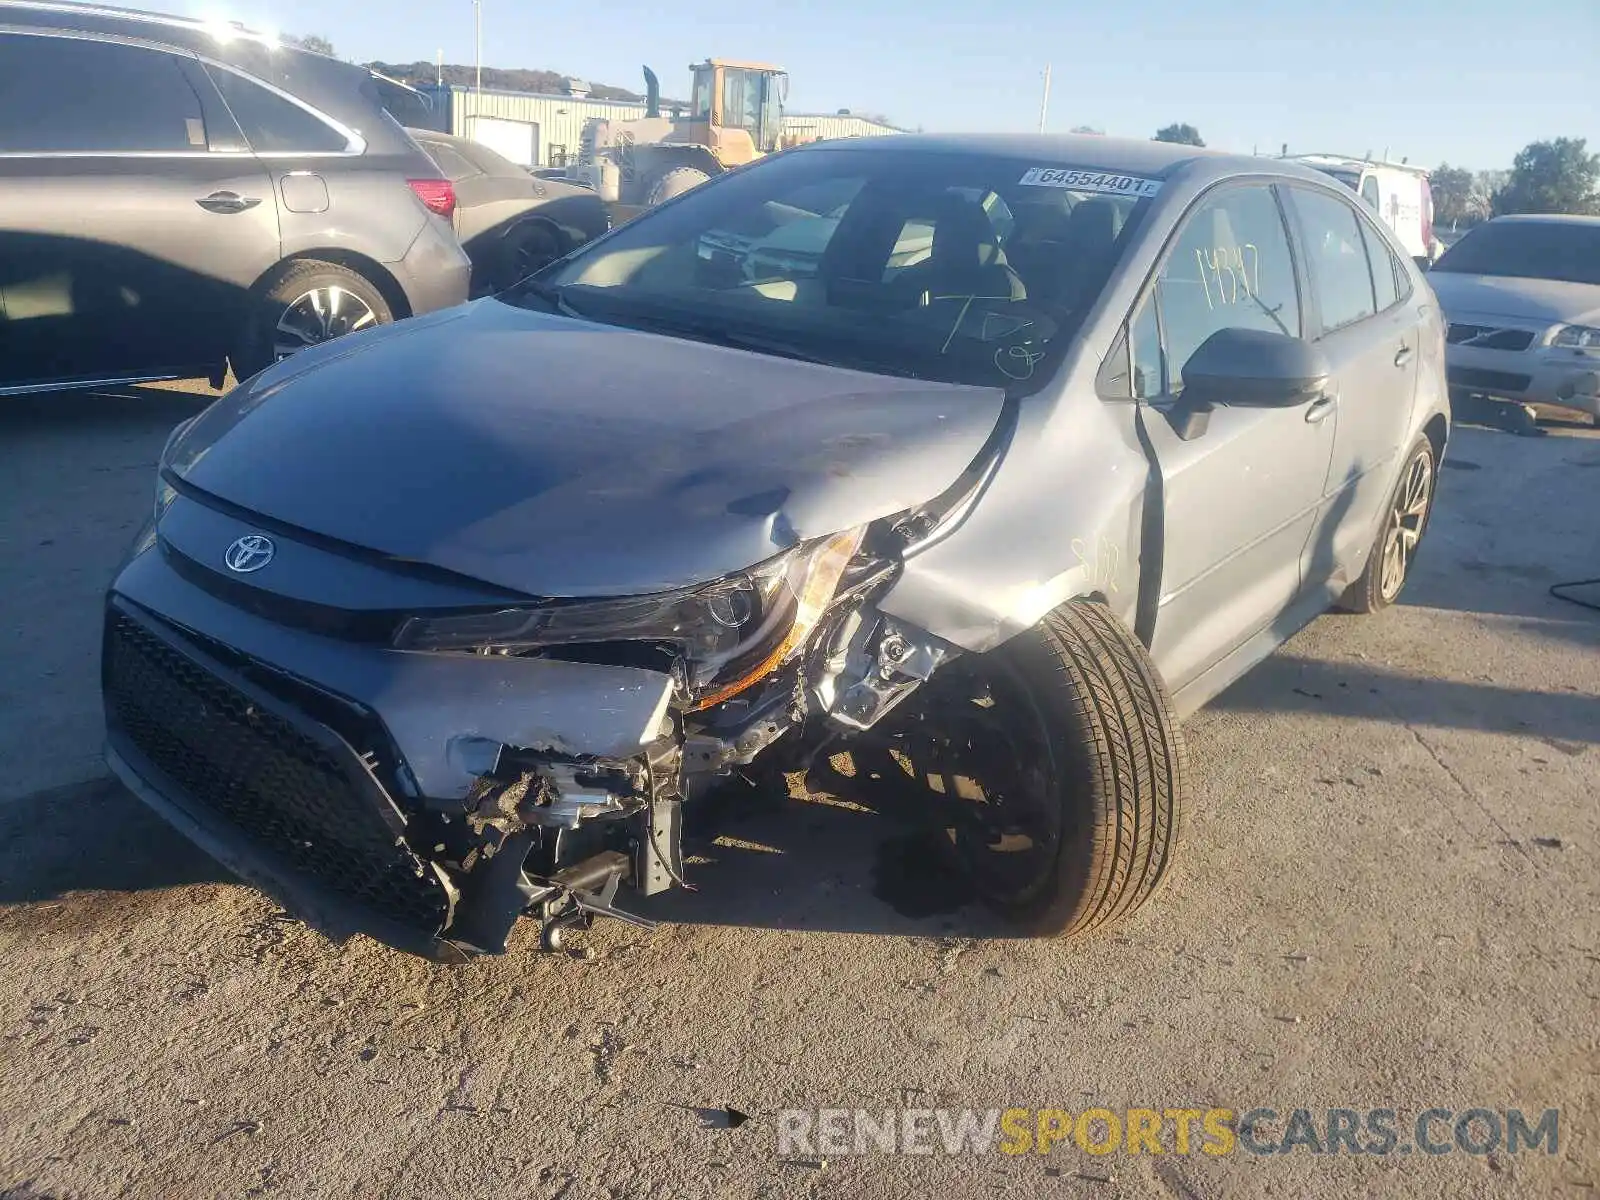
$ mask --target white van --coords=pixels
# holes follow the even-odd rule
[[[1426,170],[1409,165],[1377,162],[1331,155],[1309,154],[1292,156],[1293,160],[1333,176],[1354,190],[1393,231],[1406,250],[1419,262],[1432,263],[1444,249],[1433,231],[1433,202]]]

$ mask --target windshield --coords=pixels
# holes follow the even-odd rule
[[[891,374],[1005,387],[1015,394],[1038,389],[1098,294],[1159,182],[1053,164],[955,154],[810,149],[780,155],[725,177],[635,221],[540,278],[537,293],[556,297],[578,315]]]
[[[1600,285],[1600,224],[1550,221],[1498,221],[1487,223],[1468,233],[1439,259],[1432,271],[1543,279]]]

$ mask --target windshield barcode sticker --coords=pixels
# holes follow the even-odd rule
[[[1130,176],[1075,169],[1036,167],[1028,170],[1018,183],[1023,185],[1044,186],[1137,197],[1148,197],[1159,193],[1161,181]]]

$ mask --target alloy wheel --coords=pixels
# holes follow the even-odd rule
[[[1042,716],[1022,680],[992,659],[985,670],[959,659],[905,706],[893,751],[905,772],[922,785],[944,840],[981,893],[1006,904],[1030,898],[1048,878],[1064,835],[1063,814],[1052,785],[1052,757]]]
[[[1398,490],[1388,524],[1382,552],[1379,586],[1384,601],[1391,601],[1398,595],[1407,578],[1427,520],[1431,503],[1434,473],[1431,455],[1421,451],[1410,460]]]
[[[284,308],[277,321],[274,342],[274,358],[280,360],[308,347],[368,327],[378,321],[372,308],[355,292],[335,284],[309,290]]]

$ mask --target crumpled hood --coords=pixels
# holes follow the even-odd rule
[[[1427,277],[1448,319],[1459,320],[1471,317],[1503,317],[1538,323],[1593,325],[1600,324],[1600,286],[1553,280],[1462,274],[1434,270]]]
[[[586,596],[642,593],[711,580],[753,565],[802,540],[831,534],[930,500],[952,484],[983,447],[1005,404],[999,389],[937,384],[845,370],[527,311],[495,301],[483,301],[314,348],[266,372],[208,409],[169,449],[168,466],[194,486],[263,517],[404,560],[422,562],[536,596]]]

